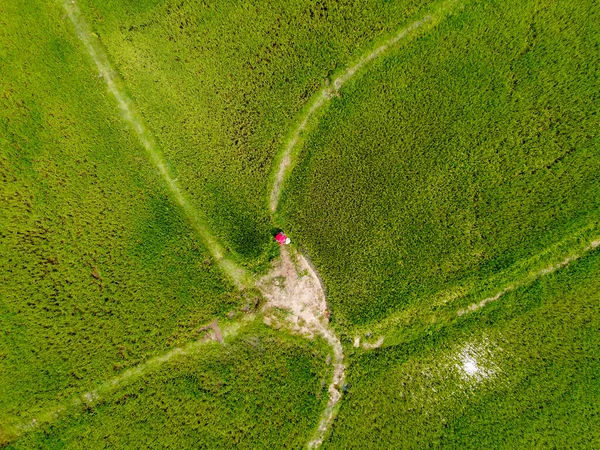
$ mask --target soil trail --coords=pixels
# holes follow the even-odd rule
[[[439,4],[436,10],[411,23],[398,31],[395,35],[373,50],[361,57],[357,63],[347,68],[331,82],[331,86],[324,87],[313,96],[304,112],[300,117],[287,144],[283,150],[276,165],[276,172],[272,179],[272,186],[270,190],[269,205],[272,214],[277,210],[281,194],[281,190],[286,178],[290,171],[293,161],[293,152],[300,139],[300,135],[307,127],[310,120],[320,108],[326,104],[363,67],[385,53],[401,40],[414,35],[417,30],[424,32],[434,27],[443,20],[453,7],[457,4],[459,0],[449,0]]]
[[[267,277],[263,278],[258,286],[267,300],[267,308],[281,308],[290,312],[286,319],[293,328],[309,336],[319,334],[330,344],[334,352],[334,371],[332,381],[329,387],[329,400],[326,408],[323,412],[316,433],[308,444],[308,448],[318,448],[322,443],[325,435],[332,423],[337,409],[337,405],[342,396],[340,389],[343,385],[345,377],[343,346],[328,324],[329,313],[324,289],[316,272],[306,259],[300,255],[291,256],[288,250],[283,246],[281,261]],[[458,0],[449,0],[439,4],[436,10],[431,14],[426,15],[403,28],[381,45],[361,57],[357,63],[347,68],[333,80],[332,84],[323,88],[312,97],[292,132],[291,137],[280,155],[275,161],[269,198],[269,207],[271,214],[276,212],[280,200],[282,187],[292,167],[294,150],[311,119],[361,68],[385,53],[399,41],[414,34],[419,29],[430,29],[442,21]],[[267,323],[274,323],[278,318],[274,315],[265,317]],[[377,347],[383,343],[382,339],[372,346]]]
[[[212,329],[212,333],[206,334],[203,339],[204,341],[212,339],[224,344],[223,335],[218,325],[218,320],[216,319],[209,324],[198,329],[199,333],[207,331]]]
[[[208,230],[199,213],[192,205],[168,170],[164,157],[134,106],[123,90],[121,81],[111,66],[102,45],[91,31],[80,11],[75,0],[64,0],[63,5],[79,37],[106,84],[108,91],[115,99],[125,121],[129,124],[176,201],[182,209],[206,247],[210,251],[221,268],[236,284],[241,289],[254,285],[254,281],[243,268],[230,259],[226,258],[224,249]],[[333,417],[333,411],[341,395],[339,390],[344,378],[343,352],[341,344],[335,335],[327,325],[327,309],[324,292],[315,273],[303,257],[298,257],[296,262],[307,275],[300,276],[286,251],[284,251],[281,265],[273,269],[272,276],[285,276],[288,288],[284,291],[266,289],[267,284],[263,284],[261,289],[272,305],[291,311],[291,317],[297,317],[296,324],[300,329],[321,335],[332,346],[334,353],[334,371],[333,380],[329,388],[330,397],[327,409],[323,414],[314,442],[319,444]],[[91,404],[95,402],[103,395],[115,390],[127,381],[140,377],[152,368],[165,363],[175,356],[189,353],[188,347],[181,349],[175,349],[163,355],[150,359],[147,363],[131,369],[104,384],[95,391],[88,392],[76,398],[69,406],[76,406],[82,403]],[[34,427],[51,420],[61,414],[66,407],[58,407],[31,422],[27,427]],[[215,322],[200,331],[211,328],[215,339],[222,341],[222,333]],[[207,341],[206,337],[190,346],[200,345]]]
[[[286,319],[293,328],[309,336],[319,334],[330,344],[334,352],[334,369],[332,381],[329,387],[329,400],[326,408],[323,412],[316,433],[308,444],[308,448],[316,448],[320,446],[335,417],[336,407],[342,396],[340,389],[343,385],[345,377],[344,355],[341,343],[329,325],[329,313],[324,289],[316,272],[306,259],[300,255],[291,256],[288,250],[283,246],[280,264],[257,285],[268,300],[266,307],[284,309],[290,312]],[[403,28],[381,45],[361,57],[357,63],[347,68],[328,86],[324,87],[312,97],[292,132],[291,137],[274,165],[274,174],[269,196],[269,207],[271,214],[276,212],[280,200],[282,187],[292,167],[295,148],[313,116],[363,67],[386,52],[399,41],[414,34],[419,29],[431,29],[440,22],[459,0],[449,0],[439,4],[436,10],[431,14],[426,15]],[[266,322],[271,323],[278,320],[276,316],[266,316]],[[382,339],[372,346],[377,347],[383,343]]]
[[[324,436],[335,416],[336,406],[342,396],[341,389],[343,385],[345,376],[345,370],[343,348],[339,340],[329,325],[329,313],[324,290],[319,278],[307,260],[301,255],[282,245],[281,258],[272,271],[257,284],[267,301],[264,310],[266,324],[275,324],[281,321],[286,325],[308,337],[318,335],[325,339],[333,349],[333,373],[332,380],[328,388],[329,396],[327,407],[321,416],[319,424],[314,436],[308,445],[310,449],[318,447],[322,442]],[[275,313],[278,308],[289,312],[283,319]]]
[[[475,311],[484,307],[488,304],[497,300],[504,295],[517,289],[531,284],[543,276],[550,274],[567,266],[571,263],[581,258],[590,252],[600,247],[600,240],[593,240],[581,253],[566,258],[562,261],[556,264],[552,265],[540,270],[521,280],[504,288],[495,295],[484,299],[478,302],[472,304],[466,308],[458,311],[456,315],[460,316]]]
[[[190,342],[183,346],[175,348],[163,354],[149,359],[145,362],[124,371],[111,379],[103,383],[95,389],[75,396],[64,403],[38,413],[28,422],[14,426],[10,437],[11,441],[17,439],[22,435],[39,427],[53,422],[74,409],[84,406],[91,407],[98,403],[101,399],[105,398],[119,389],[158,369],[166,363],[178,357],[190,355],[197,352],[211,341],[215,341],[224,344],[226,337],[235,336],[244,323],[248,323],[256,318],[252,315],[248,315],[240,322],[231,323],[221,330],[216,319],[209,324],[198,329],[199,333],[206,333],[203,337]]]
[[[109,92],[115,99],[125,121],[129,124],[168,188],[176,203],[181,207],[193,228],[205,246],[213,256],[219,266],[234,282],[239,289],[252,284],[251,278],[243,268],[227,257],[224,249],[214,236],[210,232],[200,214],[187,198],[175,179],[170,174],[163,155],[130,98],[126,95],[119,77],[111,66],[107,56],[99,40],[91,31],[82,14],[75,0],[64,0],[63,5],[70,19],[79,38],[84,45],[89,55],[97,67],[100,75],[105,82]]]

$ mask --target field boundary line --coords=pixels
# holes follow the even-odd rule
[[[586,256],[600,247],[600,237],[597,233],[596,224],[591,224],[553,244],[527,259],[516,262],[513,266],[506,269],[506,273],[510,276],[514,272],[518,272],[511,283],[505,279],[497,280],[493,277],[474,283],[468,283],[421,299],[419,306],[395,313],[377,322],[354,328],[354,347],[361,347],[360,338],[367,333],[380,337],[377,347],[367,343],[361,346],[366,349],[376,348],[383,343],[382,338],[391,345],[396,341],[396,331],[402,328],[405,321],[409,318],[421,320],[423,324],[436,323],[441,319],[451,320],[479,310],[503,297],[503,296],[520,288],[528,286],[545,276],[555,272]],[[452,302],[470,297],[481,298],[461,308],[452,307]],[[549,264],[543,265],[538,263],[547,259],[554,260]],[[477,291],[483,292],[479,297]],[[481,285],[489,287],[481,289]],[[560,253],[553,253],[558,249]]]
[[[545,276],[553,273],[580,259],[600,246],[600,238],[596,238],[578,254],[567,257],[558,263],[546,267],[528,276],[521,280],[507,286],[494,295],[495,296],[488,297],[478,302],[473,303],[467,307],[459,310],[456,314],[460,316],[473,312],[484,307],[488,304],[493,302],[499,299],[506,294],[512,292],[521,287],[527,286],[532,284],[536,281]]]
[[[209,332],[203,337],[189,342],[183,346],[174,348],[160,355],[155,356],[135,366],[128,369],[99,385],[96,389],[72,396],[71,399],[37,414],[33,419],[27,422],[11,426],[8,437],[9,441],[13,441],[25,434],[39,428],[44,425],[49,424],[67,415],[71,410],[82,407],[91,408],[106,397],[113,394],[120,389],[136,381],[142,377],[157,370],[166,363],[179,357],[192,355],[211,342],[225,343],[224,338],[235,336],[245,323],[249,323],[255,319],[255,315],[248,315],[241,321],[230,323],[227,327],[220,328],[216,319],[206,325],[199,328],[197,332]]]
[[[224,248],[212,234],[199,213],[186,196],[174,177],[169,172],[163,155],[130,98],[125,93],[118,75],[112,67],[99,39],[92,32],[77,4],[76,0],[63,0],[63,6],[88,54],[97,67],[100,77],[105,81],[108,91],[116,100],[123,119],[129,124],[138,140],[145,150],[176,203],[180,206],[192,227],[225,274],[241,289],[253,285],[252,279],[245,269],[227,256]]]
[[[340,74],[334,78],[330,85],[322,88],[312,96],[300,113],[285,145],[274,160],[274,169],[270,176],[270,185],[268,203],[269,209],[272,215],[277,211],[281,195],[282,188],[291,171],[295,165],[295,150],[301,139],[301,135],[307,128],[313,116],[337,94],[339,90],[365,66],[379,57],[386,54],[394,45],[403,40],[417,37],[436,27],[440,23],[451,13],[453,8],[458,4],[460,0],[448,0],[438,4],[433,10],[403,27],[390,38],[375,48],[362,55],[356,63],[342,70]]]

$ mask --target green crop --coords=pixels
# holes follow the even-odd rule
[[[214,2],[176,1],[131,3],[118,1],[90,0],[81,3],[81,9],[92,24],[148,123],[179,181],[204,214],[213,232],[249,266],[260,264],[268,254],[272,243],[266,191],[273,158],[287,136],[296,116],[310,96],[337,69],[344,66],[374,41],[396,30],[399,24],[431,2],[412,0],[398,2],[362,1],[323,2],[279,0],[266,4],[256,1]]]
[[[324,411],[340,411],[323,443],[326,448],[600,448],[599,334],[600,214],[600,65],[600,10],[595,0],[391,0],[234,0],[6,0],[0,4],[0,448],[301,448],[314,436]],[[275,320],[273,329],[264,326],[258,280],[280,251],[271,236],[279,225],[312,258],[327,291],[332,323],[343,345],[346,369],[341,401],[327,407],[333,352],[322,340],[291,335]],[[269,210],[270,188],[288,147],[293,158],[274,215]],[[204,324],[220,322],[224,343],[207,339]],[[70,19],[78,7],[82,21]],[[80,33],[84,19],[91,31]]]
[[[282,198],[282,217],[292,238],[305,247],[322,273],[338,323],[344,326],[366,325],[410,307],[418,308],[420,300],[460,286],[476,284],[542,252],[564,238],[596,226],[600,204],[600,190],[598,66],[591,63],[597,55],[600,38],[598,11],[591,2],[485,2],[472,2],[429,33],[373,62],[346,85],[312,124],[305,137],[301,164],[294,170]]]
[[[120,448],[282,448],[300,448],[308,438],[326,399],[320,382],[329,374],[325,364],[328,347],[319,341],[313,342],[271,330],[262,325],[254,325],[242,331],[225,345],[213,342],[192,355],[172,360],[150,376],[136,381],[119,390],[107,399],[100,399],[93,408],[81,409],[43,430],[29,434],[10,447],[15,449],[48,448],[60,448],[85,449],[112,446]]]
[[[600,252],[596,252],[565,269],[507,295],[496,303],[432,334],[424,333],[410,342],[367,352],[359,351],[352,356],[348,376],[349,390],[325,448],[451,448],[472,449],[491,448],[502,449],[525,448],[596,448],[600,440],[600,419],[598,415],[600,396],[597,374],[600,369],[600,307]]]
[[[145,155],[118,114],[104,86],[63,17],[60,5],[34,1],[21,4],[10,2],[0,7],[0,34],[2,75],[0,79],[0,370],[0,435],[2,424],[28,418],[30,413],[113,376],[118,372],[194,337],[198,326],[237,307],[239,295],[213,265],[209,254],[199,245]]]

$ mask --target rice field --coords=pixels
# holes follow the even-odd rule
[[[600,172],[599,97],[600,14],[597,1],[364,0],[317,1],[83,0],[7,0],[0,7],[0,446],[13,449],[48,448],[600,448],[599,410],[600,312],[597,281],[600,268]],[[284,252],[272,237],[283,229],[293,244]]]
[[[598,66],[590,63],[598,53],[599,37],[593,2],[575,2],[567,4],[520,2],[470,2],[424,37],[380,58],[349,82],[314,121],[301,146],[301,156],[282,195],[282,216],[290,235],[305,247],[321,270],[339,320],[346,326],[368,324],[421,303],[422,299],[451,289],[460,290],[479,284],[549,249],[564,239],[597,238],[600,198],[598,146]]]
[[[597,409],[600,392],[597,381],[600,316],[597,285],[600,255],[593,254],[562,270],[506,295],[501,301],[433,333],[425,332],[409,342],[372,351],[359,350],[348,358],[353,361],[348,372],[349,390],[325,448],[595,448],[600,441],[600,426]]]

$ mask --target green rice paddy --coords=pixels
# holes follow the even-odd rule
[[[358,351],[348,358],[352,361],[348,374],[349,391],[342,404],[338,419],[324,448],[492,448],[503,449],[526,448],[595,448],[600,441],[600,424],[597,408],[600,397],[597,373],[599,369],[598,349],[600,342],[599,288],[600,255],[596,253],[531,285],[506,295],[502,300],[435,333],[426,332],[409,342],[369,352]]]
[[[175,358],[148,375],[132,382],[107,399],[100,398],[93,408],[81,408],[44,429],[26,435],[10,447],[15,449],[48,448],[79,448],[83,449],[111,447],[126,448],[261,448],[286,446],[299,449],[308,439],[326,397],[320,382],[328,376],[325,359],[328,349],[321,344],[275,332],[262,326],[253,325],[243,329],[226,345],[211,343],[197,352],[185,357]]]
[[[0,315],[0,426],[28,417],[31,410],[42,410],[74,392],[85,390],[158,352],[162,352],[192,338],[198,325],[211,320],[215,315],[227,313],[239,303],[239,295],[215,267],[192,233],[146,160],[145,155],[122,122],[105,93],[105,89],[62,16],[60,5],[31,2],[19,6],[12,2],[2,6],[1,152],[0,164],[2,176],[0,234]]]
[[[325,434],[323,448],[600,448],[599,408],[600,312],[598,293],[600,221],[600,6],[595,0],[335,1],[78,0],[95,46],[105,51],[112,77],[100,73],[60,0],[7,1],[0,8],[0,448],[304,448],[313,437],[328,401],[332,351],[323,340],[263,324],[265,301],[253,286],[280,255],[272,234],[281,227],[311,258],[327,290],[331,326],[344,346],[346,377],[334,421]],[[277,210],[271,216],[269,201],[277,168],[290,141],[294,147]],[[138,120],[167,166],[162,174],[135,129]],[[112,79],[138,116],[129,119],[107,86]],[[203,339],[203,326],[217,318],[224,341]],[[224,270],[226,263],[247,269],[246,290]],[[199,222],[226,253],[223,260],[197,228]],[[355,72],[349,69],[370,54],[376,55]],[[309,108],[323,91],[328,94],[313,112]],[[184,208],[171,184],[176,183],[187,203]],[[350,74],[339,90],[334,81],[342,74]],[[391,44],[403,29],[413,30]]]
[[[305,138],[301,160],[283,194],[283,216],[292,236],[304,245],[322,272],[337,316],[344,324],[365,324],[410,307],[441,291],[476,284],[542,252],[563,239],[594,228],[597,238],[600,201],[598,115],[598,65],[591,63],[600,43],[594,2],[485,2],[469,2],[461,13],[452,16],[427,35],[378,60],[348,84],[323,112]]]

